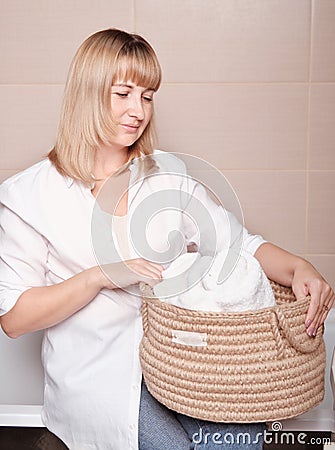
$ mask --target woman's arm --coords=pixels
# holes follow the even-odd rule
[[[111,289],[128,286],[142,281],[153,282],[161,278],[162,266],[152,263],[141,258],[126,261],[126,263],[115,263],[104,266],[102,271],[99,266],[86,270],[58,284],[50,286],[30,288],[21,294],[14,307],[0,318],[0,323],[3,330],[9,337],[15,338],[27,333],[50,327],[64,320],[85,306],[96,297],[100,290],[104,288]]]
[[[84,271],[63,282],[55,285],[42,287],[35,287],[27,290],[21,294],[14,307],[0,318],[1,327],[6,334],[10,337],[15,338],[27,333],[52,326],[67,318],[90,302],[96,296],[100,289],[100,279],[98,270],[101,272],[99,268],[93,268]]]
[[[307,333],[311,336],[315,335],[318,327],[323,323],[326,318],[328,313],[334,302],[334,292],[330,286],[313,266],[311,263],[300,257],[292,254],[271,243],[264,243],[256,251],[255,256],[260,263],[268,278],[281,284],[287,286],[291,286],[295,295],[298,299],[307,295],[311,295],[311,301],[305,322]]]

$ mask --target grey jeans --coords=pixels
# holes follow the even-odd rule
[[[238,450],[252,449],[253,450],[261,450],[263,445],[263,438],[266,427],[264,423],[243,424],[217,423],[195,419],[172,411],[167,408],[152,397],[148,391],[146,385],[142,382],[142,389],[140,406],[139,425],[139,450],[219,450],[223,449]]]

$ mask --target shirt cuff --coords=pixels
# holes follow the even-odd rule
[[[11,289],[7,288],[3,290],[0,290],[0,316],[4,315],[5,314],[11,310],[15,305],[20,295],[26,290],[30,288],[28,287],[20,289]]]
[[[261,245],[265,243],[267,243],[267,241],[263,239],[263,237],[259,235],[252,235],[254,236],[249,236],[244,244],[244,249],[249,253],[254,256],[256,252]]]

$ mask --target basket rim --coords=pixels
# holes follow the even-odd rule
[[[181,317],[195,314],[199,317],[212,317],[214,318],[222,315],[233,318],[234,317],[249,317],[257,315],[261,315],[270,313],[277,309],[297,309],[310,302],[311,298],[310,295],[304,297],[293,301],[280,304],[264,308],[254,310],[238,311],[232,311],[228,312],[222,311],[193,310],[168,303],[154,296],[148,296],[148,294],[153,292],[150,286],[147,286],[142,294],[142,298],[148,305],[152,305],[174,313]]]

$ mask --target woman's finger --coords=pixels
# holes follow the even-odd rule
[[[328,284],[323,284],[320,290],[317,285],[311,286],[311,296],[314,301],[313,308],[314,309],[317,302],[318,308],[313,319],[307,329],[308,334],[311,336],[315,336],[318,328],[325,320],[334,302],[334,294],[332,290]]]
[[[130,260],[126,261],[125,262],[129,269],[136,273],[136,274],[144,276],[148,278],[161,279],[161,275],[163,268],[163,267],[157,264],[152,263],[143,259],[138,259],[134,260]]]

